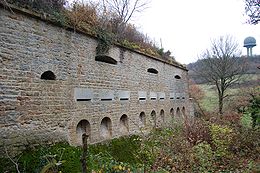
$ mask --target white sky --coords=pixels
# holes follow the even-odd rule
[[[229,34],[235,37],[241,45],[242,54],[246,55],[246,48],[243,48],[243,41],[248,36],[252,36],[256,38],[257,46],[253,48],[253,54],[260,54],[260,24],[256,25],[250,25],[245,23],[246,20],[244,14],[244,5],[243,0],[150,0],[151,2],[148,7],[144,12],[137,14],[133,21],[139,30],[147,34],[159,44],[162,38],[162,44],[165,50],[170,50],[178,62],[186,64],[197,60],[202,51],[209,47],[210,43],[210,39]]]

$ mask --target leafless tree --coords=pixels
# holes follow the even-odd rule
[[[112,31],[115,33],[120,37],[126,27],[129,20],[133,18],[135,14],[141,12],[147,8],[149,3],[148,0],[102,0],[103,11],[105,12],[109,12],[110,14],[108,15],[113,16],[110,18],[110,22],[115,30],[116,31]]]
[[[238,44],[236,40],[231,36],[222,36],[217,39],[212,40],[210,48],[206,50],[202,57],[202,58],[199,62],[199,64],[195,70],[199,76],[205,79],[205,81],[216,86],[218,95],[218,99],[219,113],[221,116],[223,113],[223,103],[224,99],[228,96],[226,92],[231,86],[238,83],[246,69],[246,63],[240,63],[244,60],[240,56],[241,52]]]
[[[108,8],[113,12],[121,19],[123,23],[126,23],[133,17],[134,13],[142,12],[146,7],[147,9],[148,2],[147,0],[143,1],[145,0],[102,0],[105,2],[102,4],[105,4],[107,8]]]
[[[258,24],[260,21],[260,0],[245,0],[245,9],[247,16],[248,14],[249,20],[248,22],[252,24]]]

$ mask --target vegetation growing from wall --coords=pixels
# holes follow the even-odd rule
[[[130,23],[126,23],[130,20],[122,21],[121,16],[115,11],[113,11],[113,8],[105,8],[103,4],[92,1],[83,2],[75,0],[70,4],[65,0],[46,0],[48,1],[40,0],[6,0],[4,1],[39,13],[49,16],[53,20],[65,27],[72,27],[74,31],[78,30],[82,31],[86,33],[97,37],[100,43],[97,51],[107,51],[112,44],[118,44],[129,48],[135,50],[139,51],[152,56],[160,57],[163,59],[171,61],[175,61],[174,57],[172,56],[170,51],[164,51],[164,49],[157,46],[155,42],[151,40],[148,36],[138,31],[136,27]],[[130,3],[130,1],[126,1],[126,3]]]

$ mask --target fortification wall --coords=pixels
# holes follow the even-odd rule
[[[177,116],[189,115],[193,114],[188,94],[187,71],[183,68],[115,45],[110,49],[109,56],[115,60],[117,64],[112,64],[95,60],[96,54],[97,40],[89,36],[67,30],[32,16],[16,11],[12,12],[0,7],[0,136],[0,146],[12,146],[14,150],[23,146],[40,143],[66,141],[73,145],[80,145],[82,132],[90,134],[90,143],[94,143],[124,135],[140,133],[141,128],[145,133],[155,126],[169,125],[170,121]]]

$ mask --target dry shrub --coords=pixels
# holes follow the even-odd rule
[[[15,4],[19,6],[21,6],[32,10],[49,13],[52,14],[55,12],[58,12],[64,9],[64,5],[65,5],[67,1],[65,0],[6,0],[8,3]]]
[[[202,119],[197,119],[197,118],[193,120],[195,121],[187,121],[187,119],[184,123],[184,126],[183,131],[187,141],[193,146],[199,143],[206,141],[207,143],[211,143],[211,139],[209,131],[208,122],[207,122]]]
[[[74,29],[82,29],[86,31],[90,31],[94,28],[99,25],[98,16],[97,12],[98,4],[90,3],[86,3],[86,4],[78,2],[79,1],[74,1],[69,9],[65,13],[68,19],[70,24],[73,25]]]

